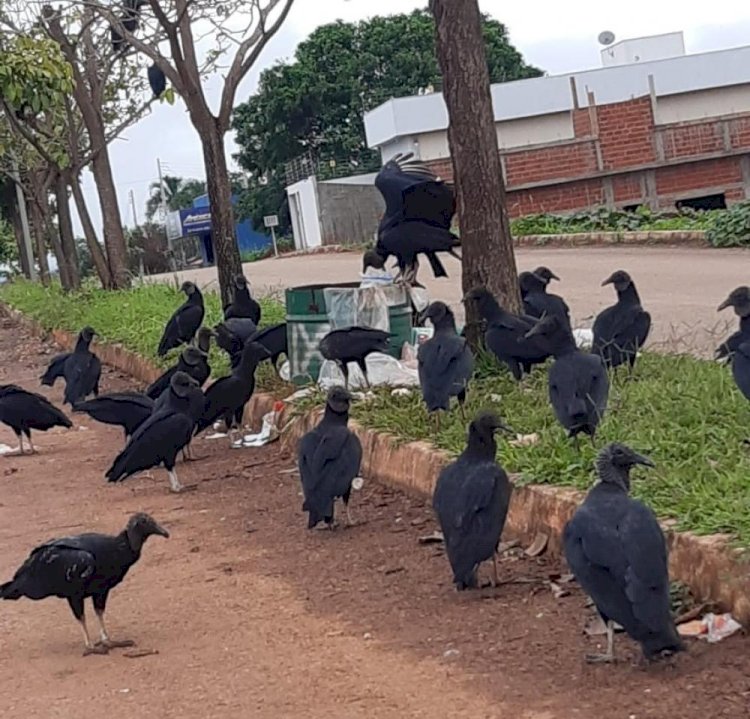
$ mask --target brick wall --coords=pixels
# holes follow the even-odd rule
[[[676,200],[723,192],[728,202],[740,201],[750,196],[750,161],[744,178],[742,170],[743,149],[750,158],[750,115],[733,116],[697,122],[655,126],[650,97],[641,97],[629,101],[573,110],[571,114],[575,139],[517,150],[506,150],[502,154],[510,214],[514,216],[540,212],[561,212],[578,210],[606,204],[617,206],[646,203],[663,208],[673,207]],[[442,178],[452,182],[452,167],[449,157],[429,163]]]

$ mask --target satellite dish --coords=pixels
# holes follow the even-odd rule
[[[613,32],[606,30],[598,34],[598,42],[602,45],[607,46],[612,44],[615,40],[615,36]]]

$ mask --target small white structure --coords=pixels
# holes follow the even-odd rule
[[[654,61],[680,57],[686,54],[683,31],[657,35],[628,39],[608,45],[601,50],[601,60],[604,67]]]
[[[322,238],[320,225],[318,200],[317,181],[314,175],[286,187],[287,192],[295,247],[296,250],[308,250],[322,245]]]

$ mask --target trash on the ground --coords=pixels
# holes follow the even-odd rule
[[[411,345],[414,349],[414,353],[416,354],[416,349],[419,345],[423,344],[434,336],[434,327],[431,326],[427,327],[413,327],[411,333]]]
[[[591,329],[583,328],[573,329],[573,334],[577,347],[583,349],[587,349],[591,347],[593,343],[593,332]]]
[[[312,387],[307,387],[302,389],[298,390],[284,399],[284,401],[288,403],[292,403],[298,400],[303,399],[313,394],[314,390]]]
[[[550,580],[549,585],[550,589],[555,599],[560,599],[570,595],[570,591],[564,588],[555,582]]]
[[[366,632],[365,634],[364,632],[363,639],[366,640],[370,640],[372,639],[372,635],[370,632]]]
[[[379,353],[372,353],[365,360],[370,383],[371,386],[419,386],[419,377],[416,367],[411,368],[390,355]],[[326,390],[333,386],[344,384],[344,378],[337,363],[327,359],[321,366],[318,383],[321,388]],[[359,389],[367,387],[364,376],[358,366],[354,364],[349,364],[349,387]]]
[[[391,396],[402,397],[411,396],[412,392],[410,389],[403,387],[399,388],[392,389]]]
[[[542,532],[538,532],[532,544],[525,550],[525,554],[529,557],[536,557],[541,555],[546,550],[549,539],[548,535]]]
[[[444,535],[440,531],[435,531],[431,533],[431,534],[419,537],[418,542],[426,545],[431,544],[444,543]]]
[[[407,286],[407,290],[413,307],[415,308],[417,312],[422,312],[427,308],[430,303],[430,298],[426,289],[417,287]]]
[[[158,650],[154,649],[148,649],[145,648],[141,649],[136,649],[125,651],[122,655],[128,658],[140,658],[159,654]]]
[[[447,650],[443,653],[443,657],[446,658],[451,658],[456,657],[460,655],[460,651],[456,649],[452,648]]]
[[[498,543],[497,552],[498,554],[502,554],[512,549],[516,548],[520,546],[520,541],[516,539]]]
[[[9,454],[18,450],[18,448],[16,447],[12,447],[8,445],[4,444],[0,444],[0,456],[3,455]]]
[[[494,403],[501,403],[503,398],[501,394],[492,393],[494,394],[490,394],[490,400]]]
[[[213,440],[222,438],[226,438],[228,436],[227,433],[219,432],[215,432],[211,434],[206,436],[205,439],[209,440]]]
[[[364,478],[360,477],[356,477],[352,480],[351,487],[353,490],[358,491],[363,488],[365,482]]]
[[[741,630],[742,626],[734,619],[730,613],[716,614],[712,613],[708,613],[701,618],[678,625],[678,631],[681,636],[686,637],[704,638],[710,643],[716,643],[721,641]]]
[[[375,394],[371,391],[366,392],[355,392],[351,393],[353,398],[357,400],[362,402],[369,401],[375,399]]]
[[[291,382],[291,371],[290,364],[289,360],[285,360],[282,364],[278,371],[279,373],[279,377],[286,382]]]
[[[262,427],[259,433],[245,435],[242,440],[242,446],[247,447],[260,447],[279,439],[279,423],[284,407],[284,403],[280,401],[276,401],[272,411],[264,415],[262,421]]]
[[[528,435],[517,434],[515,439],[510,441],[509,443],[511,446],[520,447],[533,446],[539,443],[540,438],[538,433],[526,434]]]

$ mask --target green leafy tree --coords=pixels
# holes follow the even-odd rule
[[[380,166],[379,154],[367,147],[362,114],[391,98],[440,89],[442,81],[436,56],[434,20],[428,11],[416,11],[409,14],[373,18],[359,23],[336,22],[319,28],[297,48],[293,62],[278,64],[262,72],[257,93],[235,110],[233,125],[240,150],[236,157],[249,176],[248,188],[241,205],[257,224],[264,214],[285,214],[286,163],[308,153],[319,177],[374,171]],[[538,76],[542,71],[525,63],[522,56],[511,44],[504,24],[485,16],[482,22],[489,74],[493,83]]]
[[[206,183],[202,180],[165,175],[163,179],[166,208],[171,211],[182,209],[190,206],[194,199],[206,193]],[[159,210],[162,202],[162,195],[159,181],[155,181],[150,186],[149,190],[150,194],[146,204],[146,216],[149,221],[153,221]]]

